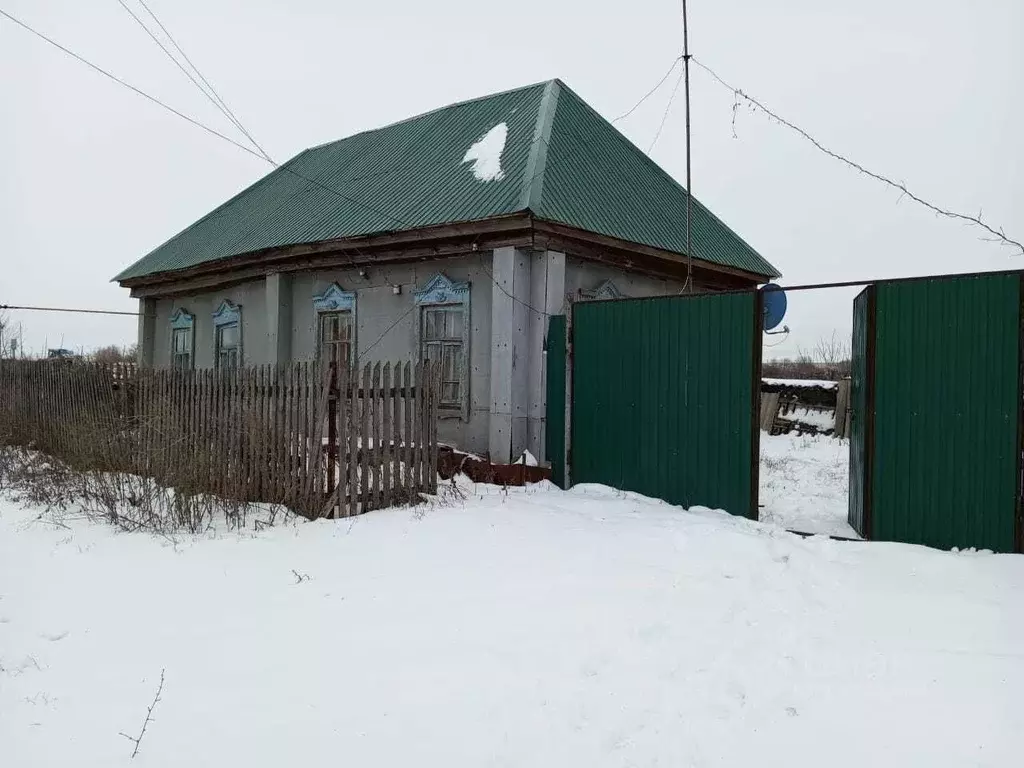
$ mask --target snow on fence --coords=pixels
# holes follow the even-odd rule
[[[0,365],[0,443],[31,446],[82,471],[139,473],[185,494],[208,493],[239,500],[283,504],[308,517],[347,516],[415,499],[420,492],[436,491],[438,382],[436,367],[427,362],[365,365],[361,373],[303,362],[281,367],[259,366],[229,371],[186,371],[50,361],[3,361]]]

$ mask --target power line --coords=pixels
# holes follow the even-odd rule
[[[653,149],[661,135],[679,87],[684,78],[684,72],[681,71],[679,76],[671,93],[670,97],[663,114],[661,121],[654,137],[647,151],[648,156]]]
[[[710,74],[718,83],[733,93],[735,98],[744,100],[754,108],[762,112],[771,119],[795,132],[824,154],[867,176],[888,186],[900,191],[901,195],[908,197],[937,215],[960,221],[980,228],[992,235],[984,240],[1017,247],[1024,256],[1024,244],[1007,236],[1002,228],[996,229],[982,221],[981,215],[973,216],[945,209],[922,198],[911,192],[904,183],[895,181],[883,175],[868,169],[856,162],[826,147],[806,131],[780,116],[762,103],[742,90],[728,83],[707,65],[693,57],[693,62]]]
[[[0,9],[0,14],[49,44],[108,78],[188,122],[254,156],[263,159],[258,153],[210,127],[188,116],[127,82],[70,50],[29,26],[4,10]]]
[[[122,0],[118,0],[119,4],[168,57],[221,113],[225,115],[232,123],[244,133],[244,129],[238,125],[217,101],[214,97],[207,92],[192,73],[179,61],[156,35],[152,32],[132,9]],[[267,155],[260,149],[261,154]]]
[[[314,179],[308,177],[288,167],[289,163],[279,164],[268,157],[263,157],[247,147],[170,107],[161,101],[92,63],[0,9],[0,14],[14,22],[36,36],[98,72],[193,124],[222,139],[242,150],[271,164],[278,170],[286,172],[346,201],[371,211],[389,219],[405,227],[414,228],[413,224],[346,195]],[[492,274],[484,268],[489,278],[508,297],[538,315],[550,316],[554,314],[536,308],[514,296],[495,280]],[[352,246],[358,255],[365,256],[359,249]],[[137,313],[108,313],[112,314],[128,314],[137,315]],[[370,346],[375,346],[379,341]]]
[[[652,88],[626,112],[610,121],[613,124],[628,117],[637,109],[661,87],[668,78],[678,63],[682,60],[682,56],[677,56],[672,61],[671,65],[656,85]]]
[[[263,156],[267,161],[274,162],[271,157],[246,129],[220,96],[209,81],[187,55],[167,28],[143,0],[137,0],[157,24],[177,51],[188,64],[206,87],[205,89],[134,12],[128,6],[124,0],[118,0],[122,7],[196,86],[249,140]]]
[[[136,312],[84,309],[78,308],[64,308],[50,307],[28,306],[20,306],[0,304],[0,310],[16,310],[37,311],[56,312],[77,313],[96,314],[111,315],[138,316],[140,314]]]
[[[343,194],[288,167],[288,163],[279,164],[261,155],[227,136],[180,112],[156,98],[96,65],[44,35],[0,8],[0,14],[17,24],[41,39],[108,78],[198,127],[251,155],[271,164],[276,168],[308,182],[346,201],[375,213],[407,227],[412,227],[412,225],[379,209]]]

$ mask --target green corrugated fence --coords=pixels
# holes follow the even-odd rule
[[[572,335],[571,483],[595,482],[638,492],[685,506],[702,505],[757,518],[757,410],[761,346],[758,295],[745,293],[586,302],[573,305]]]
[[[939,548],[976,547],[1008,552],[1020,548],[1018,521],[1021,460],[1021,274],[999,274],[880,283],[869,289],[855,311],[853,441],[862,441],[863,464],[857,464],[858,444],[852,445],[854,461],[851,467],[851,524],[858,525],[867,538],[923,544]],[[858,310],[866,313],[862,323],[858,323]]]

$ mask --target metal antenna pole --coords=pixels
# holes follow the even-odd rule
[[[688,25],[687,0],[682,0],[683,26],[684,95],[685,99],[685,127],[686,135],[685,139],[686,165],[686,244],[687,269],[684,290],[693,291],[692,271],[691,218],[692,181],[691,168],[691,130],[690,107],[690,76],[689,72],[690,56],[688,45]]]

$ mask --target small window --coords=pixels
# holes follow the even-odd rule
[[[465,357],[464,352],[464,312],[461,306],[428,306],[422,308],[421,326],[422,330],[423,358],[440,365],[441,387],[440,407],[450,409],[461,408],[463,404],[463,388]]]
[[[213,317],[215,332],[215,364],[217,368],[226,370],[238,368],[242,365],[241,334],[241,307],[228,300],[224,300]]]
[[[339,364],[347,367],[352,364],[353,316],[351,310],[318,312],[319,332],[318,330],[319,353],[321,362],[331,364]]]
[[[237,322],[218,325],[216,332],[216,352],[217,368],[226,370],[237,368],[239,364],[239,327]]]
[[[192,328],[175,328],[172,332],[172,367],[176,370],[190,370],[192,367]]]
[[[183,308],[179,307],[171,317],[171,350],[170,359],[171,367],[175,370],[190,370],[193,366],[194,334],[194,316],[190,314]]]

